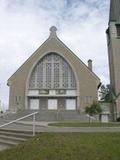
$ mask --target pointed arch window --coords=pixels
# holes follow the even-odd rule
[[[31,76],[30,75],[29,85],[29,89],[75,89],[76,87],[76,82],[74,74],[72,69],[65,59],[59,55],[55,53],[49,53],[40,60],[33,70]]]

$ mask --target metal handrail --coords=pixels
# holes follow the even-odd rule
[[[36,112],[32,113],[17,119],[4,124],[0,126],[0,128],[7,126],[21,120],[31,116],[33,116],[33,136],[35,136],[35,115],[39,112]]]

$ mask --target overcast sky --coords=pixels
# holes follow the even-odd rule
[[[0,99],[4,104],[8,104],[9,90],[7,85],[7,80],[21,65],[48,37],[49,35],[49,28],[54,24],[57,28],[57,35],[86,65],[88,59],[92,59],[94,72],[99,76],[102,82],[106,84],[109,83],[109,77],[108,62],[105,31],[108,25],[109,9],[109,0],[0,0]]]

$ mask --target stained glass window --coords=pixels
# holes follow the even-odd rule
[[[64,58],[59,55],[55,53],[50,53],[43,57],[38,63],[33,70],[33,71],[30,77],[29,85],[29,89],[75,89],[76,87],[76,83],[74,74],[71,67],[70,66],[65,60]]]

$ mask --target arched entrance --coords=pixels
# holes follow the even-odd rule
[[[74,73],[71,67],[68,63],[63,57],[56,53],[49,53],[42,58],[40,60],[33,69],[29,78],[28,85],[27,98],[28,96],[28,108],[32,110],[40,109],[41,110],[76,110],[77,98],[77,85]]]

